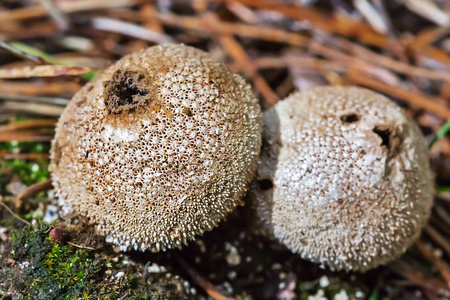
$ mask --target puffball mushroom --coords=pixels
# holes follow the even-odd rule
[[[161,45],[125,56],[76,93],[60,117],[52,144],[50,170],[60,204],[65,212],[86,217],[108,241],[120,246],[123,251],[130,248],[155,251],[179,246],[197,235],[211,229],[241,202],[256,170],[261,143],[261,113],[258,101],[242,77],[231,72],[227,66],[201,50],[181,45]]]
[[[256,203],[257,217],[273,235],[294,252],[304,258],[327,266],[332,270],[353,270],[364,271],[386,263],[401,255],[419,235],[430,214],[434,190],[434,177],[430,168],[427,145],[421,131],[401,110],[397,105],[381,95],[366,89],[351,87],[321,87],[302,92],[296,92],[264,113],[263,138],[260,163],[250,194]]]

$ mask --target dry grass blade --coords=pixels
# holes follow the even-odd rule
[[[162,34],[164,31],[157,17],[156,18],[157,12],[157,11],[153,4],[147,3],[149,4],[144,4],[141,9],[141,19],[142,17],[144,23],[144,27],[154,32]]]
[[[408,43],[407,46],[407,51],[409,51],[415,54],[416,58],[420,58],[420,56],[424,56],[425,60],[430,58],[438,62],[440,62],[439,67],[442,68],[442,66],[450,66],[450,56],[445,52],[430,46],[424,46],[416,45],[413,43]]]
[[[275,42],[285,43],[297,46],[307,47],[310,40],[310,38],[294,33],[290,33],[282,30],[238,23],[230,22],[224,22],[217,19],[216,21],[217,25],[214,29],[208,25],[208,20],[204,17],[198,17],[200,18],[181,16],[169,13],[158,13],[157,16],[160,21],[165,25],[197,30],[202,32],[235,35],[251,38]]]
[[[20,220],[26,224],[28,225],[32,225],[30,223],[19,216],[12,211],[3,201],[3,199],[1,195],[0,196],[0,205],[2,206],[16,218]]]
[[[392,39],[396,39],[395,38],[396,33],[391,20],[388,13],[387,12],[384,3],[383,5],[383,0],[371,0],[372,4],[382,19],[387,29],[387,32],[385,32],[386,35]]]
[[[29,66],[18,68],[0,69],[0,79],[24,78],[37,77],[47,77],[70,76],[75,76],[85,74],[91,71],[91,69],[86,67],[67,66],[53,65],[45,65],[41,66],[37,66],[33,67]]]
[[[12,132],[0,133],[0,142],[17,141],[51,141],[53,138],[54,133],[47,133],[31,131],[21,131],[17,132]]]
[[[438,203],[435,203],[435,205],[434,209],[440,220],[445,223],[446,226],[444,227],[448,228],[449,233],[450,231],[450,214],[448,210],[442,205]]]
[[[349,79],[355,83],[363,86],[371,88],[390,95],[399,98],[405,102],[414,105],[418,107],[429,111],[445,119],[450,119],[450,110],[446,107],[438,103],[438,101],[432,101],[429,96],[424,96],[418,93],[414,92],[398,87],[389,85],[372,79],[357,71],[350,70],[349,74],[348,72]],[[441,99],[440,102],[445,102],[445,100]]]
[[[287,4],[280,2],[273,2],[266,0],[236,0],[238,2],[251,7],[279,12],[288,18],[301,21],[308,20],[314,27],[324,31],[335,34],[339,34],[348,38],[354,38],[364,43],[386,49],[395,52],[398,43],[397,41],[378,33],[367,23],[356,21],[344,16],[335,14],[331,16],[306,7]],[[426,56],[449,64],[450,59],[445,52],[430,46],[423,48],[409,45],[411,52],[418,52]],[[224,2],[228,0],[213,0],[211,1]]]
[[[10,28],[3,29],[2,26],[4,24],[0,18],[0,28],[2,28],[2,32],[0,37],[5,41],[14,41],[18,40],[31,38],[33,39],[54,36],[60,32],[59,29],[55,23],[51,21],[44,21],[31,26],[23,24],[17,24],[17,26]]]
[[[146,0],[98,0],[94,1],[88,0],[80,0],[78,1],[64,1],[59,3],[58,7],[61,12],[66,13],[70,13],[103,9],[110,8],[123,7],[130,6],[141,3],[146,2]],[[47,11],[43,7],[37,6],[32,6],[34,7],[21,8],[9,11],[0,11],[0,23],[4,22],[8,22],[43,17],[47,15]]]
[[[426,77],[431,79],[446,80],[450,80],[450,72],[440,71],[435,71],[409,65],[385,56],[377,54],[362,47],[359,47],[355,44],[351,44],[346,40],[336,40],[337,45],[345,45],[346,48],[350,48],[354,53],[359,55],[356,57],[349,55],[306,37],[299,34],[286,32],[281,30],[237,23],[216,21],[218,22],[216,29],[218,33],[235,35],[268,41],[286,43],[294,46],[309,47],[309,49],[327,57],[339,60],[352,61],[356,64],[369,63],[364,60],[369,60],[370,63],[376,64],[400,73]],[[212,27],[205,25],[205,18],[198,18],[159,13],[158,18],[163,24],[212,33]]]
[[[438,270],[441,275],[446,281],[448,287],[450,290],[450,266],[439,258],[421,242],[417,241],[415,244],[416,247],[427,260]]]
[[[69,29],[69,22],[67,18],[53,2],[52,0],[39,0],[40,4],[47,10],[49,14],[55,21],[58,25],[58,26],[61,30],[65,31]]]
[[[380,33],[385,34],[388,32],[388,28],[383,19],[379,14],[375,8],[366,0],[353,0],[353,2],[355,6],[365,18],[372,26],[372,27]]]
[[[449,28],[441,27],[434,27],[436,28],[431,28],[425,29],[418,33],[413,39],[413,44],[423,47],[424,46],[429,46],[447,33],[448,33],[450,29]]]
[[[425,232],[438,244],[442,247],[442,249],[446,252],[449,257],[450,255],[450,242],[444,237],[434,228],[430,225],[429,225],[425,227]]]
[[[261,94],[264,99],[265,99],[266,107],[272,106],[278,102],[279,98],[272,89],[262,76],[258,74],[257,69],[250,58],[242,47],[235,39],[235,38],[229,35],[219,35],[218,40],[223,47],[227,52],[239,65],[242,71],[252,80],[255,87]]]
[[[333,58],[344,59],[348,61],[352,61],[357,62],[361,60],[376,65],[378,65],[396,72],[407,75],[425,77],[432,79],[447,81],[450,81],[450,65],[448,70],[436,71],[420,67],[413,66],[404,62],[397,60],[386,55],[379,54],[362,46],[345,39],[334,37],[328,37],[329,45],[324,45],[316,42],[312,43],[312,48],[320,54],[326,57]],[[346,54],[343,57],[341,52],[334,49],[328,50],[334,46],[335,46],[350,53],[350,55]]]
[[[11,97],[25,97],[41,95],[72,95],[81,88],[80,83],[72,81],[66,81],[62,80],[58,81],[56,79],[51,82],[36,82],[14,81],[10,81],[0,80],[0,95]]]
[[[263,57],[255,60],[255,65],[259,68],[283,68],[287,67],[306,68],[320,70],[324,72],[331,71],[346,73],[352,68],[371,75],[381,81],[391,85],[399,85],[399,79],[387,70],[369,64],[365,64],[354,62],[332,61],[311,57],[299,57],[294,54],[289,54],[289,53],[283,57]]]
[[[184,259],[177,255],[177,259],[182,268],[185,270],[194,281],[197,284],[202,288],[203,288],[208,295],[215,300],[233,300],[233,298],[227,297],[220,293],[214,286],[214,285],[205,279],[199,274],[191,267],[190,267]]]
[[[57,120],[53,119],[39,119],[37,120],[27,120],[10,124],[0,126],[0,132],[2,132],[18,130],[26,129],[44,127],[54,127],[56,124]]]
[[[10,100],[20,102],[31,102],[47,104],[62,106],[66,106],[69,102],[70,100],[68,99],[56,97],[38,97],[26,96],[6,95],[0,94],[0,100]]]
[[[78,248],[92,250],[97,250],[94,248],[82,245],[78,245],[70,242],[67,242],[68,244],[74,246]]]
[[[63,111],[64,107],[60,106],[44,104],[32,103],[22,103],[14,101],[6,101],[2,103],[0,101],[0,110],[3,114],[3,112],[26,114],[52,117],[59,117]]]
[[[257,23],[258,19],[258,18],[257,14],[243,4],[236,2],[232,1],[234,2],[227,2],[226,4],[228,9],[233,13],[240,19],[246,23],[253,24]]]
[[[410,264],[402,259],[393,262],[389,264],[389,268],[395,273],[407,279],[413,283],[425,289],[433,291],[442,291],[447,290],[446,284],[441,280],[437,277],[432,277],[423,270],[417,267]]]
[[[438,7],[433,1],[429,0],[404,0],[405,6],[419,15],[441,26],[446,27],[450,26],[450,16],[445,12]]]
[[[28,187],[21,192],[19,194],[16,199],[16,207],[20,207],[22,202],[27,199],[31,197],[35,196],[39,193],[50,189],[52,188],[52,184],[51,179],[47,179],[47,180],[40,182],[39,182]]]
[[[29,61],[36,64],[43,64],[44,62],[45,61],[41,58],[37,56],[29,54],[14,47],[0,40],[0,47],[8,51],[14,55],[18,57]]]
[[[17,159],[22,160],[48,160],[49,158],[49,154],[47,153],[8,153],[0,151],[0,159],[9,160],[13,160]]]
[[[160,33],[147,29],[135,24],[113,19],[109,18],[97,17],[92,20],[92,25],[95,29],[118,33],[133,37],[144,40],[156,43],[173,43],[174,41],[169,37]]]
[[[272,89],[262,76],[259,74],[257,69],[251,59],[240,44],[236,40],[231,34],[223,34],[220,29],[221,25],[219,20],[214,14],[205,14],[203,19],[204,25],[210,28],[212,32],[218,32],[216,39],[224,49],[233,59],[239,66],[240,71],[244,72],[248,78],[252,80],[256,90],[259,91],[264,99],[267,106],[274,105],[280,98],[274,93]]]
[[[351,19],[341,15],[328,16],[308,7],[291,5],[280,2],[274,2],[266,0],[238,0],[238,2],[251,7],[279,12],[288,18],[301,21],[306,20],[310,22],[316,28],[332,33],[337,33],[352,38],[356,38],[363,42],[387,49],[391,48],[393,41],[386,37],[376,32],[369,24]],[[223,2],[227,0],[212,0],[215,1]]]

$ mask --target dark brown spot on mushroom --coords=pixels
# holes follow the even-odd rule
[[[340,118],[342,122],[347,123],[353,123],[359,121],[359,119],[360,119],[358,115],[354,113],[349,113],[351,114],[342,115]]]
[[[377,134],[382,140],[380,146],[386,146],[389,150],[390,148],[390,142],[391,132],[390,128],[389,128],[385,126],[375,126],[375,129],[374,127],[373,132]]]
[[[267,179],[258,180],[257,182],[261,190],[268,190],[273,188],[273,184],[272,180],[267,178]]]
[[[191,117],[193,114],[190,108],[187,107],[183,107],[183,111],[182,112],[189,117]]]
[[[382,140],[380,146],[384,146],[388,149],[389,153],[388,157],[391,159],[395,157],[400,152],[402,143],[403,143],[403,135],[395,128],[388,127],[387,125],[377,125],[373,130],[373,132],[377,134]]]
[[[148,89],[142,88],[148,85],[145,76],[135,71],[125,71],[119,70],[114,73],[111,80],[106,81],[103,83],[104,87],[104,101],[109,114],[120,114],[123,112],[134,112],[138,108],[148,103],[150,99]]]
[[[84,96],[78,101],[74,103],[79,107],[83,106],[86,102],[87,101],[87,97],[85,96]]]
[[[60,160],[62,155],[62,152],[60,144],[56,141],[53,146],[53,155],[54,153],[53,161],[55,165],[59,165]]]

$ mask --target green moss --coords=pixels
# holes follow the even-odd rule
[[[28,186],[46,179],[50,177],[48,169],[49,161],[47,160],[38,160],[32,161],[15,159],[13,160],[0,160],[0,195],[7,195],[6,186],[14,175],[17,175],[24,184]],[[0,151],[14,152],[19,153],[48,153],[50,149],[50,142],[2,142],[0,145]]]
[[[28,186],[46,179],[49,178],[48,165],[48,161],[43,160],[39,160],[31,162],[23,160],[19,160],[5,160],[0,163],[0,172],[4,174],[16,174],[24,184],[28,185]],[[5,180],[4,184],[8,183]]]
[[[119,299],[162,299],[166,298],[187,299],[186,290],[183,279],[165,272],[150,274],[143,279],[144,266],[133,263],[124,263],[120,257],[103,244],[103,239],[92,234],[71,232],[71,243],[100,249],[96,250],[76,247],[68,243],[57,243],[48,236],[52,226],[43,222],[39,222],[34,226],[26,226],[17,234],[13,234],[10,247],[9,256],[0,255],[0,265],[7,266],[0,271],[0,296],[2,296],[2,285],[6,291],[21,295],[22,299]]]
[[[23,260],[29,263],[24,269],[22,276],[16,281],[15,286],[17,289],[27,293],[24,299],[66,299],[79,298],[85,294],[89,295],[93,293],[92,288],[97,283],[100,278],[98,273],[104,268],[105,262],[93,251],[85,249],[80,249],[70,245],[63,245],[53,242],[49,236],[50,226],[45,223],[41,223],[36,227],[26,226],[18,235],[13,237],[12,246],[12,252],[13,258],[19,261]]]
[[[20,153],[48,153],[50,149],[50,143],[48,142],[17,142],[14,141],[10,142],[4,142],[0,143],[0,150],[12,150],[16,151]]]

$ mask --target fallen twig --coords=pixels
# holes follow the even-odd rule
[[[257,39],[290,44],[296,46],[307,47],[318,52],[321,55],[331,58],[336,59],[341,62],[351,62],[358,64],[365,63],[367,67],[369,62],[374,64],[381,65],[384,67],[403,74],[411,74],[415,76],[420,76],[427,77],[431,79],[450,80],[450,72],[435,71],[413,66],[407,64],[382,55],[379,55],[362,47],[360,47],[345,40],[334,39],[335,43],[339,46],[350,49],[356,54],[361,54],[357,57],[349,55],[306,37],[299,34],[291,33],[276,29],[230,22],[217,21],[218,23],[215,29],[219,33],[237,35]],[[157,13],[159,19],[163,24],[212,33],[213,27],[205,25],[205,18],[198,18],[181,16],[165,13]]]
[[[140,39],[156,43],[172,43],[175,41],[173,39],[165,35],[151,30],[135,24],[113,19],[109,18],[97,17],[92,20],[92,24],[95,29],[118,33]]]
[[[443,250],[447,253],[448,256],[450,256],[450,242],[444,237],[434,228],[430,225],[429,225],[425,227],[425,231],[437,244],[441,246]]]
[[[241,66],[241,70],[252,80],[255,87],[261,94],[265,100],[267,107],[274,105],[278,102],[279,98],[272,89],[262,76],[258,74],[257,69],[242,47],[235,39],[235,38],[229,35],[219,35],[218,39],[221,44],[230,56]]]
[[[69,242],[66,243],[76,247],[83,249],[93,250],[97,250],[94,248],[82,245],[79,245]]]
[[[70,100],[68,99],[56,97],[40,97],[24,96],[10,95],[0,94],[0,100],[11,100],[23,102],[34,102],[38,103],[55,105],[62,106],[66,106],[69,102]]]
[[[47,10],[49,14],[54,20],[62,31],[65,31],[69,29],[70,24],[67,18],[61,11],[53,2],[52,0],[39,0],[41,5]]]
[[[430,275],[424,272],[424,270],[418,268],[402,259],[400,259],[393,262],[388,265],[390,270],[407,279],[413,283],[425,289],[434,291],[443,290],[448,290],[445,283],[438,277],[430,277]]]
[[[94,1],[88,0],[81,0],[77,1],[67,1],[59,2],[58,7],[61,12],[66,13],[72,13],[76,12],[96,10],[108,8],[122,7],[126,6],[130,6],[147,1],[148,0],[98,0]],[[32,7],[21,8],[13,10],[0,12],[0,20],[3,22],[8,22],[28,19],[42,17],[46,16],[47,12],[43,7],[39,6],[30,6]]]
[[[303,6],[290,5],[280,2],[276,2],[265,0],[238,0],[238,2],[251,7],[279,12],[288,18],[291,18],[297,20],[306,20],[308,21],[317,28],[332,33],[337,33],[352,38],[356,38],[363,42],[385,48],[390,48],[394,41],[376,32],[369,24],[351,19],[341,15],[325,15],[311,8]],[[227,0],[213,0],[222,2]]]
[[[9,160],[19,159],[24,160],[48,160],[49,158],[49,154],[47,153],[4,153],[0,150],[0,159]]]
[[[4,69],[0,69],[0,79],[24,78],[37,77],[50,77],[67,76],[71,76],[82,75],[91,72],[91,69],[86,67],[69,66],[51,65],[42,65],[33,67],[29,66],[18,68]]]
[[[440,104],[436,101],[438,100],[432,101],[429,96],[426,97],[414,92],[409,91],[405,89],[389,85],[372,79],[366,76],[359,72],[350,71],[348,74],[350,79],[354,82],[360,85],[368,87],[391,95],[399,98],[405,102],[416,106],[434,113],[439,116],[445,119],[450,119],[450,110],[446,107]],[[445,102],[445,100],[440,100],[441,102]]]
[[[215,300],[233,300],[233,298],[227,297],[222,294],[215,288],[213,284],[208,281],[199,274],[191,267],[190,267],[184,259],[177,255],[177,259],[182,268],[185,270],[194,281],[197,284],[202,288],[203,288],[208,295]]]
[[[64,80],[48,82],[38,82],[10,81],[0,80],[0,97],[4,96],[2,99],[9,97],[18,97],[22,98],[27,96],[46,95],[59,95],[63,94],[72,95],[81,88],[81,84],[76,82]],[[66,98],[66,103],[68,101]]]
[[[51,179],[46,179],[45,181],[39,182],[30,186],[29,186],[19,193],[19,194],[16,199],[16,206],[20,208],[22,201],[34,196],[43,191],[45,191],[52,188],[52,183]]]
[[[20,131],[18,132],[12,132],[0,133],[0,142],[15,141],[51,141],[53,138],[54,134],[52,133],[45,133],[37,131]]]
[[[450,288],[450,266],[446,263],[436,256],[435,256],[433,252],[428,249],[421,241],[416,241],[415,246],[428,261],[438,270],[441,275],[446,281],[448,288]]]
[[[16,218],[28,225],[32,225],[30,223],[22,218],[16,214],[5,204],[4,204],[2,196],[0,194],[0,205],[2,206]]]
[[[13,101],[5,101],[4,103],[0,102],[0,111],[3,113],[10,112],[26,114],[46,116],[53,117],[59,117],[63,111],[64,107],[53,105],[34,103],[24,103]]]
[[[381,81],[391,85],[399,85],[399,80],[392,73],[385,69],[372,65],[362,64],[356,61],[347,63],[347,62],[339,60],[333,60],[333,61],[310,57],[303,56],[299,57],[294,54],[289,54],[279,57],[262,57],[253,61],[257,67],[262,69],[267,68],[280,68],[291,67],[311,69],[319,70],[324,72],[331,71],[346,73],[352,68],[371,75]]]
[[[26,129],[44,127],[54,127],[56,124],[57,120],[53,119],[39,119],[35,120],[27,120],[19,122],[17,122],[5,125],[0,125],[0,132],[12,131]]]

